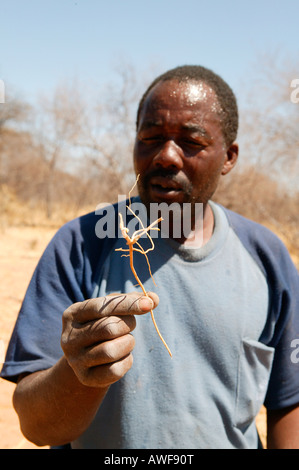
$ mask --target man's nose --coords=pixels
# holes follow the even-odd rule
[[[183,159],[182,150],[177,144],[174,140],[169,140],[163,144],[163,146],[154,158],[153,163],[156,167],[160,167],[167,168],[171,167],[179,169],[183,168]]]

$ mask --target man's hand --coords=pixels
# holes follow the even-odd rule
[[[134,338],[131,334],[136,325],[135,315],[147,313],[158,305],[159,300],[157,294],[149,293],[149,298],[141,294],[131,293],[129,294],[113,294],[108,296],[91,299],[71,305],[63,314],[63,328],[61,340],[61,345],[67,360],[80,382],[84,385],[91,387],[106,387],[122,378],[131,367],[133,362],[132,351],[135,344]]]
[[[137,292],[128,294],[115,294],[102,298],[95,298],[71,305],[63,314],[63,328],[61,338],[61,344],[64,354],[52,367],[25,376],[20,378],[13,397],[14,406],[19,416],[21,428],[26,438],[38,445],[62,445],[78,438],[90,425],[111,384],[120,379],[132,367],[132,351],[134,347],[134,339],[131,333],[136,325],[135,315],[143,314],[158,306],[158,296],[149,292],[149,298]]]

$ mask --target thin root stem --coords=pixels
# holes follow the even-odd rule
[[[133,274],[135,278],[142,290],[145,296],[149,297],[134,267],[133,260],[133,252],[135,251],[140,253],[144,255],[146,259],[150,275],[155,285],[156,285],[152,275],[149,261],[147,255],[148,252],[154,250],[154,243],[149,233],[150,230],[159,230],[159,228],[155,226],[162,220],[162,217],[158,219],[151,224],[147,227],[144,226],[141,220],[134,212],[130,207],[131,203],[131,193],[137,183],[139,176],[138,175],[134,185],[129,193],[129,206],[127,206],[128,210],[132,213],[133,216],[137,218],[142,228],[138,230],[133,233],[132,238],[128,234],[128,229],[124,225],[123,219],[121,213],[119,213],[120,221],[120,227],[122,234],[125,239],[129,249],[120,248],[115,250],[129,253],[121,256],[126,256],[130,258],[130,267]],[[167,344],[162,336],[156,323],[154,315],[153,310],[150,310],[151,317],[156,330],[160,338],[167,350],[170,356],[172,357],[172,354]],[[146,234],[149,239],[151,243],[151,247],[145,251],[138,241],[142,235]],[[140,248],[135,248],[134,245],[135,244]]]

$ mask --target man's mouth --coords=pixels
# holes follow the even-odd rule
[[[182,191],[182,188],[178,182],[171,178],[162,176],[156,176],[150,179],[150,185],[154,192],[158,192],[163,194],[167,194],[172,193],[172,194],[177,193]]]

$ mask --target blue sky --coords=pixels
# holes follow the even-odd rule
[[[241,82],[246,82],[246,78],[260,53],[272,53],[278,50],[289,56],[299,58],[299,4],[298,0],[155,0],[0,0],[0,42],[1,46],[0,63],[0,79],[4,80],[7,90],[10,86],[29,101],[42,92],[49,92],[60,82],[76,77],[83,81],[93,81],[100,84],[108,82],[113,73],[113,68],[120,59],[131,63],[140,73],[153,64],[158,73],[177,65],[196,63],[211,68],[225,78],[233,88],[238,88]]]

